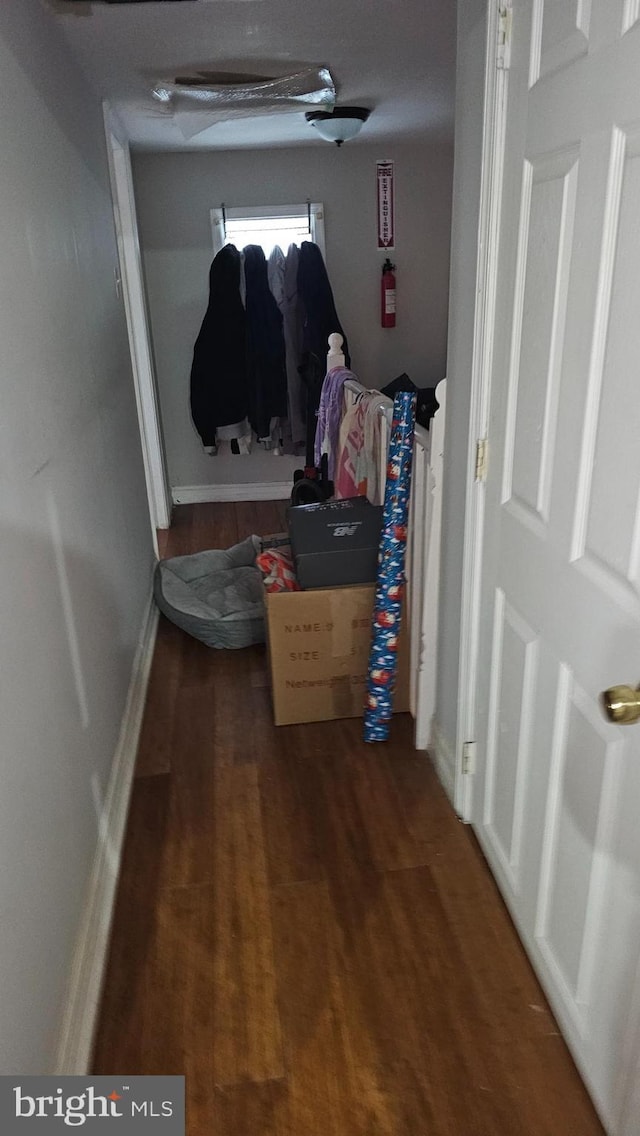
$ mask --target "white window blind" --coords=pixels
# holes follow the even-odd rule
[[[226,244],[233,244],[241,250],[246,244],[262,245],[267,259],[274,246],[279,245],[285,254],[290,244],[310,240],[317,244],[325,258],[324,225],[324,212],[322,203],[245,207],[216,207],[211,210],[211,219],[214,255]]]

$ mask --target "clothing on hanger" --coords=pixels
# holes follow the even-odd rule
[[[267,266],[267,271],[269,288],[275,300],[280,312],[283,313],[284,299],[284,290],[285,258],[282,250],[277,244],[272,250],[268,259]]]
[[[305,392],[300,371],[300,366],[302,355],[304,312],[298,289],[299,250],[297,245],[291,244],[288,249],[284,269],[283,292],[283,327],[284,331],[289,419],[291,437],[294,447],[304,444],[306,440]]]
[[[366,494],[369,501],[372,505],[382,505],[383,489],[380,474],[382,450],[381,415],[379,409],[379,398],[380,392],[375,391],[367,401],[365,408],[364,429],[364,443],[361,458],[361,475],[366,481]]]
[[[325,365],[328,346],[328,336],[335,331],[343,336],[342,350],[345,356],[345,366],[350,366],[347,340],[337,314],[330,282],[320,249],[315,243],[303,241],[300,246],[297,284],[304,311],[303,354],[308,353],[321,359]]]
[[[344,403],[343,387],[348,378],[357,381],[356,376],[346,367],[336,367],[328,372],[322,385],[319,403],[315,437],[314,460],[316,467],[320,467],[322,456],[326,454],[328,462],[328,477],[332,482],[335,478],[340,426],[342,418]]]
[[[340,425],[336,462],[335,495],[339,498],[347,498],[355,496],[366,496],[371,504],[380,504],[379,493],[379,474],[381,435],[380,426],[380,394],[376,391],[363,391],[346,411]]]
[[[343,337],[343,349],[346,367],[350,366],[347,340],[337,315],[331,287],[320,249],[312,242],[302,242],[300,249],[297,281],[298,291],[304,312],[303,338],[300,371],[306,394],[305,403],[307,462],[313,464],[315,424],[323,382],[326,372],[326,358],[329,334],[339,332]]]
[[[267,262],[262,247],[250,244],[243,249],[246,287],[246,352],[249,401],[249,420],[259,439],[269,437],[271,420],[275,417],[284,418],[287,413],[287,394],[283,326],[282,317],[268,284]]]
[[[214,258],[209,271],[209,303],[194,348],[190,380],[191,411],[194,424],[206,448],[216,447],[218,428],[232,426],[231,436],[241,435],[248,410],[248,389],[245,351],[246,319],[240,296],[240,254],[234,245],[226,245]]]
[[[234,245],[225,245],[214,258],[209,271],[209,302],[194,348],[190,380],[191,417],[208,454],[217,454],[220,442],[233,442],[233,453],[250,452],[252,429],[265,447],[279,452],[305,444],[307,464],[313,464],[316,417],[325,372],[328,335],[337,330],[345,337],[335,309],[332,292],[320,250],[311,242],[303,242],[301,249],[291,244],[286,257],[277,245],[266,262],[262,247],[250,244],[240,253]],[[331,428],[330,439],[335,452],[338,437]],[[327,407],[333,425],[334,407]],[[348,360],[346,338],[343,346]]]
[[[347,408],[340,423],[336,460],[335,485],[335,498],[346,499],[363,495],[357,469],[359,456],[364,444],[364,406],[363,399],[359,398]]]

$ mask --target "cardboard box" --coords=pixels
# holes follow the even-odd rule
[[[383,510],[381,506],[372,506],[365,496],[292,507],[288,510],[288,524],[296,573],[302,589],[310,589],[376,582],[377,566]]]
[[[272,695],[275,725],[282,725],[362,716],[366,691],[375,585],[266,594],[267,633]],[[394,711],[402,712],[409,709],[409,657],[407,629],[404,621],[400,638]]]

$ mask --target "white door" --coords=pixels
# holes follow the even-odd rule
[[[474,779],[472,821],[605,1124],[611,1133],[640,1136],[640,1115],[630,1107],[640,1004],[636,980],[640,949],[640,725],[610,725],[599,704],[599,693],[615,683],[640,683],[640,0],[514,0],[491,398],[483,560],[478,699],[478,771]]]

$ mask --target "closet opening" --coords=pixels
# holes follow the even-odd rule
[[[171,498],[174,505],[290,499],[296,473],[307,465],[307,405],[296,418],[296,437],[271,435],[271,449],[262,433],[239,431],[226,438],[222,419],[214,441],[197,430],[192,414],[190,381],[196,344],[209,307],[212,262],[233,245],[239,252],[258,245],[268,261],[276,243],[285,255],[291,246],[314,246],[324,262],[333,297],[331,319],[312,288],[311,305],[322,325],[322,335],[313,337],[313,355],[325,366],[329,333],[344,333],[351,366],[364,388],[381,390],[405,373],[420,390],[435,388],[445,375],[452,154],[450,145],[418,141],[387,147],[386,157],[395,167],[395,257],[398,275],[397,326],[387,329],[380,320],[380,276],[385,250],[378,247],[376,168],[381,153],[377,145],[357,145],[336,153],[313,145],[284,148],[189,152],[132,151],[133,178],[146,295]],[[232,322],[219,315],[235,288],[223,288],[211,311],[217,321],[205,361],[225,398],[241,388],[235,377],[245,357],[242,335],[231,345]],[[226,420],[232,428],[244,423],[246,413],[234,405]],[[246,257],[240,268],[240,297],[246,300]],[[238,324],[243,315],[235,305]]]

